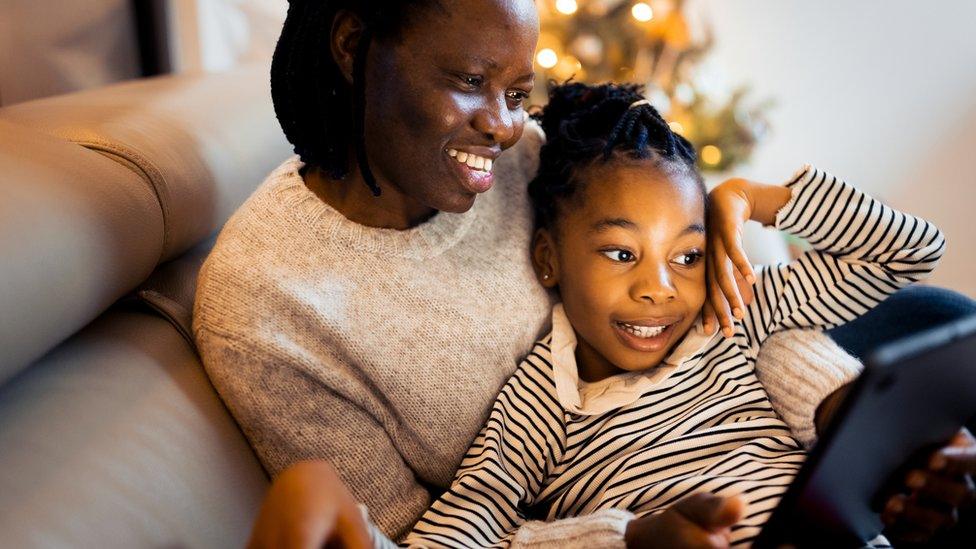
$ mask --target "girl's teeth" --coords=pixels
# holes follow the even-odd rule
[[[620,326],[637,337],[646,338],[654,337],[661,334],[667,326],[658,326],[654,327],[629,325],[625,323],[619,323]]]
[[[494,162],[490,159],[455,149],[447,149],[449,156],[453,157],[459,162],[465,164],[472,169],[489,172],[491,171]]]

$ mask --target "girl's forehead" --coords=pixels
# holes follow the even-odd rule
[[[610,215],[633,217],[634,221],[665,217],[693,217],[700,218],[704,216],[704,202],[701,187],[694,178],[680,173],[669,174],[647,162],[610,162],[591,166],[578,175],[582,186],[574,204],[564,209],[564,214],[576,210],[584,217],[601,217]]]

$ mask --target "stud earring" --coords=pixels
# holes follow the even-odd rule
[[[548,274],[544,274],[542,278],[545,280],[548,280],[550,277],[550,275]]]

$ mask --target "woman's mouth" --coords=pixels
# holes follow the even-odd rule
[[[493,182],[492,169],[494,161],[490,158],[481,156],[468,152],[449,148],[446,153],[452,158],[455,165],[461,176],[461,179],[467,189],[474,193],[482,193],[488,191],[491,187]]]
[[[639,352],[655,352],[666,348],[673,332],[680,319],[661,319],[663,320],[626,322],[620,321],[611,321],[618,338],[628,347]]]

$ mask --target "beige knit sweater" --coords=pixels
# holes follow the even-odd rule
[[[463,214],[439,213],[419,227],[404,231],[371,228],[351,222],[308,191],[298,173],[301,163],[293,157],[275,170],[226,225],[200,274],[194,314],[194,332],[207,373],[272,477],[293,462],[310,458],[328,458],[383,532],[395,540],[406,533],[431,502],[430,490],[447,487],[468,445],[479,430],[496,394],[536,339],[546,329],[551,297],[534,281],[528,250],[532,228],[526,185],[536,168],[541,132],[530,124],[522,140],[495,164],[496,187],[478,198],[472,210]],[[774,404],[787,400],[784,417],[796,430],[809,429],[814,405],[843,379],[834,363],[850,364],[830,342],[817,340],[818,355],[783,355],[784,361],[767,363],[769,391]],[[515,544],[548,547],[621,547],[627,513],[606,512],[550,524],[530,523],[519,532]],[[807,378],[810,369],[831,373]],[[785,347],[795,351],[804,343],[792,342]]]

